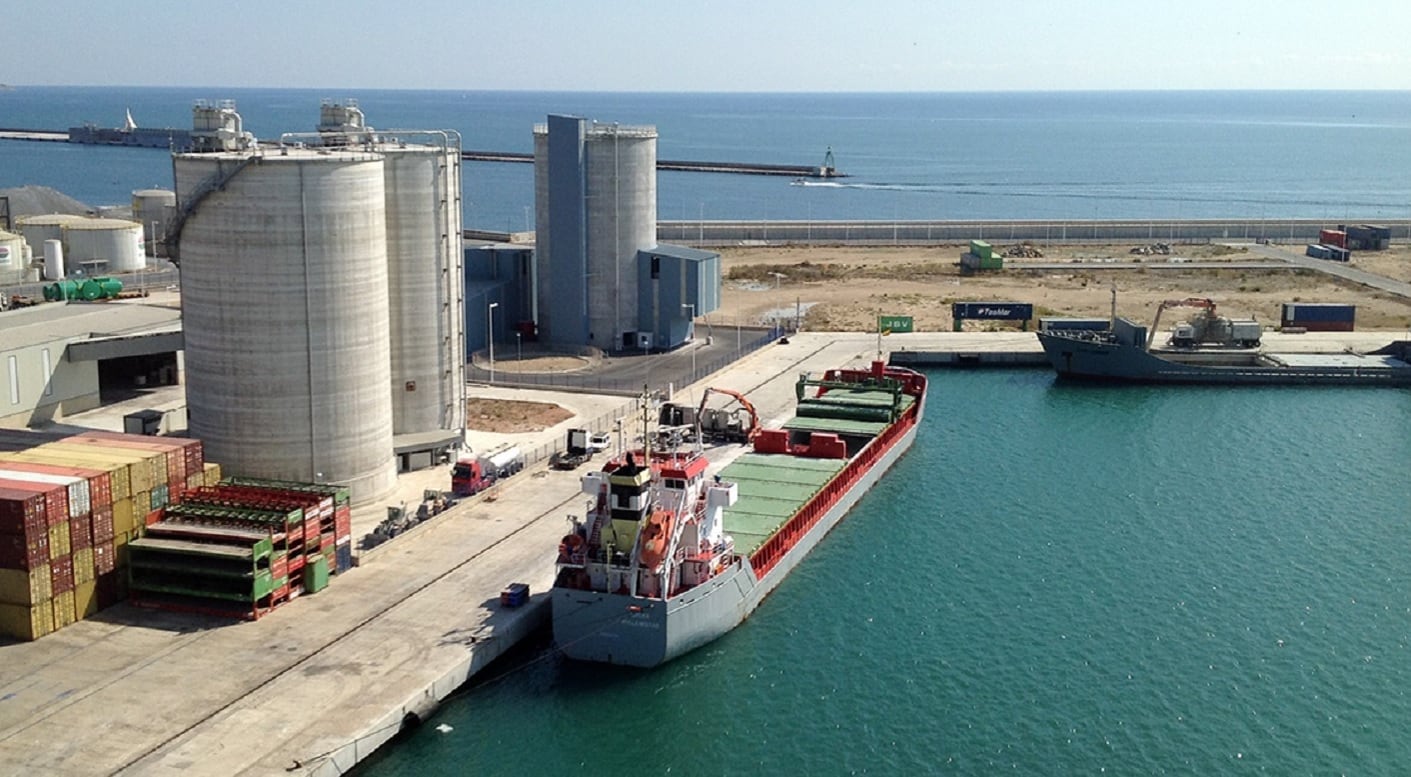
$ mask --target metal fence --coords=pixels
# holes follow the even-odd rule
[[[497,372],[495,385],[528,388],[547,388],[623,395],[624,404],[600,416],[580,422],[576,428],[586,429],[591,434],[607,433],[613,435],[612,444],[614,448],[619,444],[618,433],[629,435],[620,442],[630,445],[636,441],[630,430],[634,426],[623,419],[633,418],[642,412],[644,382],[641,378],[608,375],[580,376],[565,374],[518,374]],[[789,332],[783,325],[757,332],[749,341],[740,341],[736,347],[725,352],[716,352],[710,359],[697,361],[694,365],[675,365],[669,368],[653,368],[646,384],[650,393],[646,400],[654,405],[667,398],[668,388],[688,385],[712,374],[767,345],[772,344]],[[533,446],[521,446],[526,467],[549,459],[566,449],[566,439],[561,438]],[[512,379],[501,380],[501,375]]]
[[[659,361],[653,363],[639,362],[637,369],[607,369],[594,373],[531,373],[504,371],[495,371],[493,385],[517,388],[547,389],[630,396],[640,395],[645,387],[654,392],[664,391],[670,387],[687,385],[707,376],[792,332],[792,321],[782,321],[766,329],[752,331],[750,340],[739,340],[734,348],[725,351],[713,350],[703,359],[689,358],[680,353],[645,357]],[[489,372],[477,366],[468,367],[468,379],[475,382],[488,382]]]

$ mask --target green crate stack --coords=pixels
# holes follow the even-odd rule
[[[289,588],[287,572],[278,577],[273,538],[268,528],[249,528],[228,524],[207,523],[203,524],[163,520],[148,526],[146,536],[128,543],[129,594],[136,604],[161,608],[251,619],[257,619],[288,598]]]

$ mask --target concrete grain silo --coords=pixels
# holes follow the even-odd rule
[[[79,220],[66,224],[64,230],[64,242],[67,264],[71,269],[83,269],[90,274],[133,272],[143,269],[146,263],[142,224],[120,219],[96,218]]]
[[[173,157],[180,222],[173,225],[182,278],[189,429],[204,442],[207,457],[233,474],[347,484],[358,503],[384,496],[396,482],[391,407],[384,161],[381,154],[350,150],[283,148],[269,150],[179,154]]]
[[[464,385],[464,322],[461,196],[461,151],[458,135],[442,132],[397,133],[398,140],[385,140],[370,147],[385,156],[385,174],[392,408],[394,435],[434,435],[440,431],[460,442],[465,426]],[[399,450],[417,444],[409,441],[398,445]]]
[[[176,202],[175,192],[162,189],[135,190],[132,195],[132,219],[142,225],[146,242],[148,256],[166,256],[161,240]]]
[[[640,348],[637,312],[637,251],[656,246],[656,154],[658,133],[654,127],[595,123],[576,117],[550,116],[547,124],[535,126],[536,204],[536,251],[540,269],[538,273],[539,322],[543,335],[552,342],[590,345],[611,350]]]
[[[281,143],[304,143],[330,149],[357,148],[384,156],[390,340],[391,349],[390,386],[395,449],[402,469],[429,467],[440,453],[463,443],[465,426],[465,386],[461,166],[461,144],[458,132],[408,129],[376,131],[368,125],[356,100],[322,100],[316,133],[285,133]]]

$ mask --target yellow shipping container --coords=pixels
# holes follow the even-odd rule
[[[52,602],[45,601],[31,606],[0,603],[0,634],[24,640],[34,640],[54,631]]]
[[[82,620],[98,612],[98,604],[96,592],[96,582],[77,583],[73,592],[76,619]]]
[[[18,455],[23,456],[23,460],[90,468],[108,471],[110,475],[111,498],[116,499],[126,496],[130,493],[128,470],[130,462],[111,460],[88,451],[70,449],[53,443],[29,449]]]
[[[147,516],[152,512],[151,503],[151,495],[150,491],[135,492],[131,497],[133,507],[133,531],[135,532],[145,528]]]
[[[89,548],[74,549],[72,554],[73,572],[75,584],[84,583],[91,583],[95,578],[95,565],[93,549]]]
[[[113,501],[113,520],[115,533],[120,534],[132,531],[136,527],[134,506],[130,497],[126,497]]]
[[[56,631],[74,623],[77,619],[75,613],[75,595],[73,591],[56,594],[52,601],[53,611],[53,630]]]
[[[95,462],[102,462],[126,467],[129,484],[129,493],[141,490],[149,490],[153,483],[152,473],[153,469],[150,452],[91,444],[66,441],[58,441],[40,446],[34,450],[51,450]]]
[[[113,543],[115,556],[115,568],[119,570],[124,578],[126,577],[125,571],[128,564],[128,543],[133,539],[141,535],[133,533],[118,532],[115,536]]]
[[[69,555],[71,551],[70,522],[66,520],[48,528],[48,543],[50,559]]]
[[[5,569],[0,569],[0,603],[29,606],[45,603],[52,597],[52,587],[49,564],[43,564],[30,571]]]
[[[203,472],[205,479],[205,486],[209,487],[218,486],[222,475],[220,464],[212,462],[206,462],[203,466]]]

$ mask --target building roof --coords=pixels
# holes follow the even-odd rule
[[[667,256],[690,261],[702,261],[720,257],[717,252],[707,251],[674,244],[660,244],[650,249],[644,249],[643,253],[651,255]]]
[[[180,309],[145,300],[51,303],[0,312],[0,330],[3,334],[3,350],[12,350],[50,343],[176,331],[181,329],[181,314]]]

